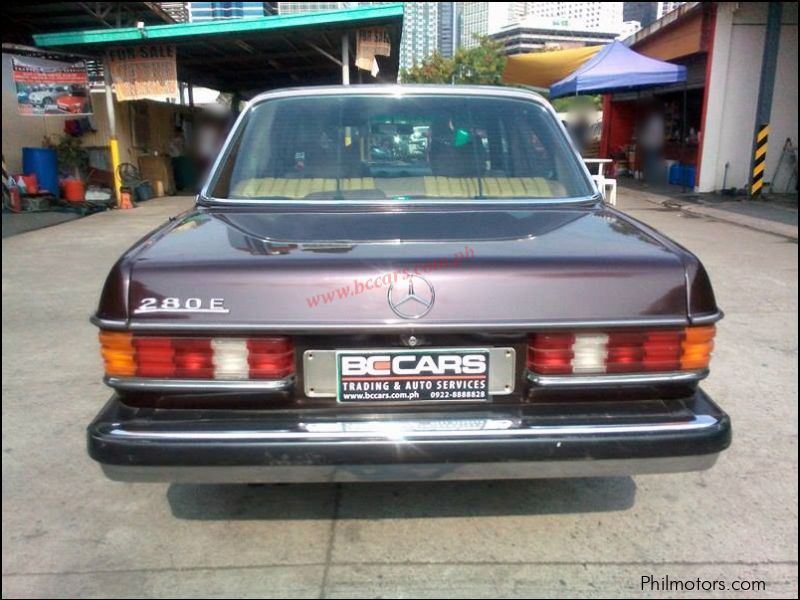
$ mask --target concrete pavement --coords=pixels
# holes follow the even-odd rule
[[[2,588],[4,597],[198,596],[285,597],[610,597],[631,596],[792,597],[797,595],[797,245],[787,239],[651,204],[630,190],[620,190],[620,207],[675,238],[703,258],[727,317],[719,326],[718,348],[705,389],[733,416],[735,442],[712,470],[699,473],[621,478],[500,482],[266,486],[262,487],[123,484],[106,481],[85,452],[83,431],[110,392],[102,384],[95,329],[88,324],[108,268],[125,248],[165,218],[190,205],[190,199],[159,199],[132,211],[113,211],[3,240],[3,435]],[[765,592],[672,593],[640,591],[642,575],[695,580],[765,580]]]

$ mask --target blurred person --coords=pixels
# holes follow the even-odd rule
[[[648,110],[639,132],[639,145],[642,151],[645,184],[652,184],[663,180],[662,165],[662,153],[665,140],[664,135],[664,119],[659,106],[652,104]]]

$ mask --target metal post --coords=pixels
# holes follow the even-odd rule
[[[342,85],[350,85],[349,68],[349,41],[347,33],[343,33],[341,40],[341,51],[342,73]]]
[[[186,83],[186,84],[188,92],[188,104],[190,108],[194,108],[194,104],[193,85],[191,81],[190,81]]]
[[[115,195],[119,203],[122,183],[119,171],[120,159],[118,142],[116,128],[116,120],[113,96],[112,91],[112,83],[110,61],[106,60],[104,64],[104,81],[105,87],[106,109],[108,122],[109,138],[108,142],[112,166]]]
[[[687,125],[687,100],[688,80],[684,80],[683,97],[681,133],[680,160],[680,164],[684,167],[688,166],[687,163],[685,154]],[[686,192],[686,172],[684,169],[681,179],[682,192]]]
[[[755,123],[755,128],[752,154],[750,195],[755,196],[760,195],[763,186],[770,118],[781,29],[782,11],[782,2],[769,2],[767,23],[766,28]]]

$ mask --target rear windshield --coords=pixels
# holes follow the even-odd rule
[[[284,98],[265,101],[252,107],[240,127],[211,187],[213,197],[227,199],[272,200],[363,200],[452,199],[555,199],[585,197],[593,193],[566,138],[551,113],[537,102],[498,97],[442,95],[380,96],[334,96]]]

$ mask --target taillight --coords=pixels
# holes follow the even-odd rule
[[[712,325],[678,329],[636,330],[575,333],[553,332],[537,333],[529,336],[527,356],[527,367],[530,371],[544,375],[656,372],[705,369],[709,365],[716,328]]]
[[[282,379],[294,373],[294,349],[292,339],[281,336],[242,338],[148,336],[121,332],[101,331],[99,337],[107,375],[115,377],[138,377],[142,378],[239,380],[258,379]]]
[[[134,350],[132,342],[132,334],[125,332],[120,332],[100,331],[99,338],[101,345],[101,353],[104,360],[106,372],[109,375],[124,377],[134,376],[136,373],[136,364],[134,361]]]

